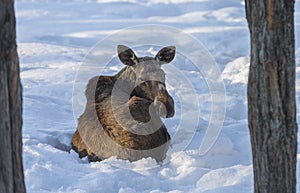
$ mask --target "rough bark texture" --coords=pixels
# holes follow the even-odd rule
[[[21,193],[25,192],[22,162],[22,138],[21,134],[22,120],[22,104],[21,87],[19,73],[19,66],[16,42],[15,20],[14,9],[14,1],[10,0],[0,0],[0,193]]]
[[[272,193],[279,192],[296,193],[296,163],[297,141],[296,107],[295,100],[295,59],[294,36],[294,0],[246,0],[246,11],[251,37],[251,60],[248,87],[248,115],[253,157],[254,179],[254,187],[256,193]]]

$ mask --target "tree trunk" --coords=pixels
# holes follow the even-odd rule
[[[248,85],[248,116],[251,139],[253,159],[254,179],[254,189],[256,193],[272,193],[279,192],[296,193],[296,163],[297,141],[296,107],[295,98],[295,59],[294,36],[294,0],[246,0],[246,14],[251,36],[251,58]]]
[[[24,193],[25,190],[22,161],[22,135],[21,131],[22,123],[22,93],[19,74],[19,66],[16,43],[15,19],[14,10],[14,1],[10,0],[0,0],[0,193]]]

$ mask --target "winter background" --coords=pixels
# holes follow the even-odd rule
[[[253,181],[250,140],[247,124],[247,109],[246,88],[249,63],[249,34],[245,16],[244,1],[238,0],[141,0],[71,0],[67,1],[51,0],[18,0],[15,2],[17,23],[17,38],[23,88],[24,111],[23,136],[23,157],[26,186],[29,193],[48,193],[52,192],[79,193],[100,193],[104,192],[135,193],[185,192],[210,193],[248,193],[253,192]],[[141,160],[132,163],[114,158],[91,164],[85,159],[79,159],[76,153],[70,149],[71,138],[76,128],[77,121],[72,109],[73,85],[77,72],[85,57],[96,43],[111,34],[124,28],[144,24],[162,24],[177,28],[197,38],[210,52],[221,72],[226,89],[226,113],[221,132],[216,142],[207,154],[199,156],[199,141],[201,142],[210,118],[211,106],[210,96],[206,84],[198,81],[201,75],[183,64],[180,68],[185,75],[190,77],[200,103],[200,120],[195,135],[186,149],[175,149],[181,140],[173,141],[173,149],[168,155],[168,162],[160,166],[151,158]],[[300,0],[295,3],[295,21],[297,76],[297,103],[300,104]],[[166,121],[172,137],[177,131],[175,126],[183,116],[177,112],[175,117]],[[178,85],[167,87],[172,95],[183,86],[167,76],[168,85]],[[120,62],[108,69],[105,74],[113,74],[123,67]],[[300,147],[298,144],[298,164],[297,175],[299,180]],[[194,109],[193,103],[189,103],[189,109]],[[185,136],[183,131],[182,141],[188,140]],[[176,105],[180,107],[180,101],[176,100]],[[297,188],[300,193],[300,185],[298,181]],[[300,113],[298,107],[297,118]]]

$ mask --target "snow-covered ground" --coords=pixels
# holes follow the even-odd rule
[[[242,193],[253,192],[250,140],[247,124],[246,86],[249,63],[249,34],[245,17],[244,4],[243,0],[141,0],[71,0],[67,1],[53,0],[19,0],[15,2],[17,22],[17,36],[24,95],[23,156],[26,185],[29,193],[69,192],[78,193],[104,193],[108,192],[131,193],[137,192],[149,193],[169,192]],[[191,98],[179,80],[167,74],[168,89],[176,100],[176,113],[174,117],[165,121],[174,140],[172,142],[173,147],[168,154],[167,161],[161,165],[157,165],[155,161],[149,158],[132,163],[114,158],[91,164],[85,159],[81,160],[74,151],[70,150],[70,140],[76,128],[78,114],[73,112],[73,105],[80,105],[73,101],[73,88],[78,70],[86,56],[97,42],[114,33],[122,33],[122,29],[146,24],[166,25],[179,29],[199,40],[207,49],[215,60],[223,78],[226,90],[226,109],[224,122],[216,142],[206,155],[200,155],[199,146],[211,121],[212,107],[211,95],[203,72],[195,71],[188,60],[179,55],[174,62],[181,71],[183,76],[187,77],[195,91],[195,99]],[[297,1],[295,11],[297,71],[297,101],[300,105],[300,1]],[[105,74],[114,74],[123,66],[117,63],[105,70]],[[199,117],[195,130],[188,128],[180,128],[182,119],[188,120],[185,125],[192,126]],[[154,47],[144,50],[142,46],[137,52],[152,54],[158,50]],[[185,115],[185,108],[191,113],[200,114],[197,118]],[[195,101],[199,102],[200,112],[195,109]],[[300,162],[300,146],[298,146],[298,162]],[[186,149],[181,145],[188,141]],[[296,186],[300,193],[300,182]]]

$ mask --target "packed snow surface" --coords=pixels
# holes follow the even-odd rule
[[[249,63],[249,33],[245,16],[244,1],[238,0],[166,0],[71,0],[67,1],[53,0],[19,0],[15,2],[17,23],[17,38],[23,88],[24,117],[23,130],[23,157],[26,186],[29,193],[48,193],[52,192],[69,193],[151,193],[167,192],[172,193],[188,192],[207,193],[253,193],[253,179],[250,140],[247,122],[247,109],[246,88]],[[76,128],[78,115],[72,110],[85,104],[84,100],[74,104],[73,87],[82,62],[97,42],[114,33],[122,33],[122,29],[146,24],[163,25],[181,30],[198,40],[209,52],[214,59],[219,70],[226,89],[226,106],[225,117],[217,140],[205,155],[199,154],[199,147],[205,135],[208,125],[213,121],[212,108],[212,98],[205,74],[194,69],[189,59],[179,55],[174,62],[184,77],[188,79],[196,94],[191,96],[183,82],[167,74],[167,88],[175,99],[176,115],[165,122],[172,137],[172,146],[165,162],[159,165],[151,157],[134,162],[119,160],[113,157],[101,162],[89,163],[87,159],[79,159],[77,154],[70,147],[71,138]],[[296,1],[295,8],[297,79],[297,101],[300,105],[300,24],[300,2]],[[152,45],[137,48],[138,55],[154,55],[158,50],[158,46],[169,46],[167,45]],[[104,74],[113,75],[124,66],[116,59],[116,53],[111,56],[116,63],[105,69]],[[183,119],[191,127],[197,119],[196,128],[177,128]],[[196,101],[198,101],[200,109],[194,109]],[[300,161],[300,147],[298,146],[298,164]],[[185,110],[191,113],[199,117],[188,116]],[[297,189],[300,193],[300,184],[298,179]],[[298,168],[297,175],[300,180],[300,173]]]

